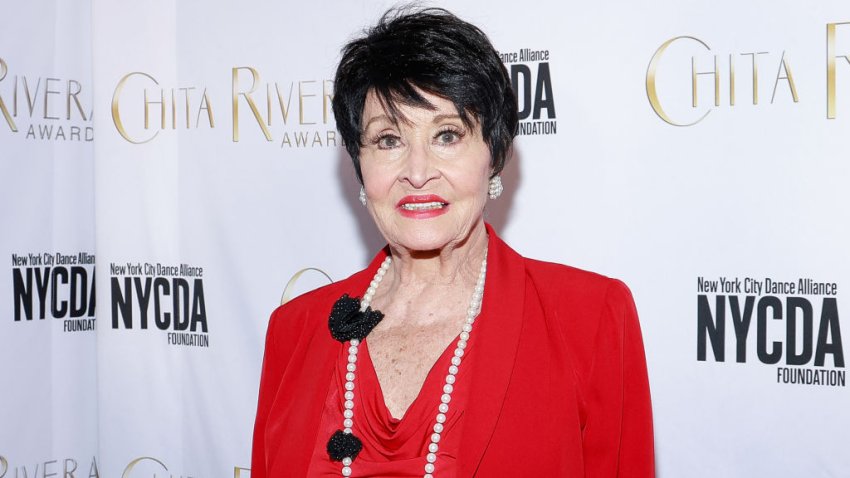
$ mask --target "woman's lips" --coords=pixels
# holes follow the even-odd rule
[[[410,218],[423,219],[434,217],[444,214],[447,210],[449,205],[447,201],[438,195],[409,195],[402,198],[397,204],[397,209],[402,216]]]

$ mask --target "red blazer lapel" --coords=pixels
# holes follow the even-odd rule
[[[472,362],[472,367],[466,424],[463,431],[463,439],[458,459],[458,477],[473,476],[485,452],[498,420],[511,378],[520,335],[522,330],[526,274],[522,257],[503,242],[488,225],[489,240],[488,267],[482,310],[473,330],[471,340],[476,340],[476,353],[485,359]]]

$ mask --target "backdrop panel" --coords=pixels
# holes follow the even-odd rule
[[[0,477],[97,473],[97,424],[95,332],[95,260],[93,194],[93,87],[91,73],[91,9],[88,1],[68,2],[0,3],[5,22],[0,31],[0,182],[0,256],[6,265],[0,281]]]

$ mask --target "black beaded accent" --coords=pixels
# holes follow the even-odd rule
[[[346,342],[352,339],[363,340],[379,322],[383,319],[384,315],[379,311],[367,307],[365,311],[360,312],[360,298],[349,298],[348,294],[344,294],[341,298],[337,300],[333,306],[330,314],[328,323],[331,334],[333,338],[341,342]]]
[[[328,441],[327,446],[327,451],[332,461],[340,461],[349,456],[353,461],[362,449],[362,444],[361,440],[351,433],[347,434],[341,430],[337,430]]]

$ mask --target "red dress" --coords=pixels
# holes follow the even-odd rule
[[[368,338],[358,352],[353,433],[363,441],[364,447],[352,465],[352,477],[391,477],[395,478],[422,477],[431,435],[444,382],[456,344],[457,338],[446,348],[429,372],[418,395],[401,419],[393,418],[385,404],[382,390],[368,352]],[[344,408],[344,387],[348,352],[342,349],[324,407],[320,426],[310,465],[305,476],[309,477],[336,478],[341,476],[341,464],[330,460],[325,446],[331,435],[342,427],[342,416]],[[436,477],[456,476],[455,467],[467,394],[461,385],[474,356],[474,331],[464,361],[457,375],[458,387],[454,390],[438,453]]]
[[[530,477],[641,478],[654,476],[652,421],[648,382],[639,324],[630,293],[622,282],[570,267],[522,258],[500,240],[489,226],[488,277],[481,312],[473,330],[453,396],[453,428],[443,433],[435,477]],[[347,279],[305,294],[278,308],[269,322],[253,442],[252,478],[272,478],[341,475],[338,462],[329,469],[322,454],[329,435],[342,425],[339,366],[344,346],[331,337],[326,323],[332,304],[344,293],[361,296],[387,252],[381,251],[367,268]],[[443,371],[432,373],[403,421],[393,423],[386,412],[372,367],[358,367],[354,432],[364,440],[364,449],[352,466],[355,476],[422,476],[429,430],[439,395],[432,388],[442,386]],[[372,475],[361,475],[375,466]]]

